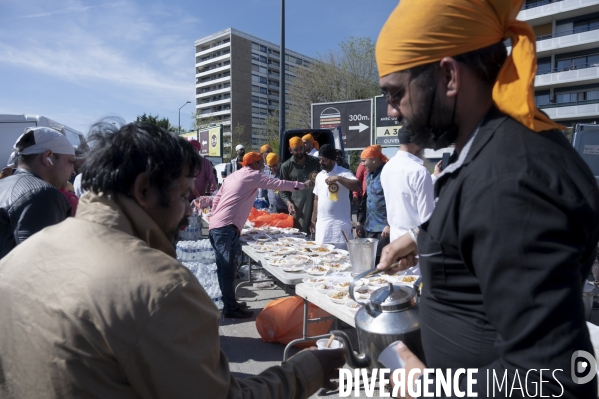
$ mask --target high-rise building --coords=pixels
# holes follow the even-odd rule
[[[518,15],[518,19],[529,23],[535,31],[538,63],[538,69],[534,84],[536,105],[553,119],[563,125],[570,127],[576,123],[596,123],[599,119],[599,0],[526,0],[523,8]]]
[[[265,142],[265,120],[267,116],[279,110],[279,93],[280,87],[279,78],[281,65],[280,46],[232,28],[228,28],[195,41],[196,93],[196,112],[200,124],[210,123],[223,124],[225,153],[230,153],[230,138],[232,129],[244,127],[244,141],[251,143],[255,148]],[[286,49],[284,66],[286,78],[286,94],[298,68],[309,68],[315,60],[299,53]],[[290,101],[286,99],[286,109]]]

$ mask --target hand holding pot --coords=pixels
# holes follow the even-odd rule
[[[416,244],[409,234],[407,233],[388,244],[382,251],[380,261],[376,268],[379,270],[385,270],[387,273],[392,274],[398,271],[405,270],[417,264],[417,260],[415,257],[417,254],[417,248]],[[392,269],[388,269],[395,261],[399,262],[398,266]]]

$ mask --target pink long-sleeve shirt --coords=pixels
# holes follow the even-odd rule
[[[275,178],[271,178],[261,173],[261,171],[251,169],[250,167],[244,167],[230,175],[224,180],[220,190],[213,200],[212,209],[212,214],[209,225],[209,229],[213,229],[223,227],[230,225],[234,225],[241,231],[248,217],[256,197],[257,190],[260,188],[287,191],[304,189],[304,184],[300,182],[281,180]]]

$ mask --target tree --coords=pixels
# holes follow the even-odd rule
[[[159,115],[154,116],[150,114],[146,115],[144,112],[141,116],[137,116],[136,121],[137,123],[155,125],[163,128],[169,131],[173,132],[177,132],[177,128],[175,126],[171,125],[168,118],[159,118]]]
[[[247,135],[245,135],[245,126],[238,123],[232,130],[231,137],[231,155],[229,159],[234,159],[237,155],[235,149],[236,146],[240,144],[245,147],[246,153],[252,151],[252,145],[246,141],[247,139]]]
[[[279,126],[280,124],[278,111],[274,111],[268,115],[265,120],[266,130],[265,128],[266,143],[270,144],[272,148],[274,153],[278,154],[280,146],[280,133]]]
[[[375,59],[375,43],[369,38],[361,38],[351,37],[345,41],[340,43],[338,50],[330,50],[323,55],[318,56],[318,62],[313,63],[311,68],[298,68],[293,83],[290,87],[289,99],[291,106],[287,114],[287,125],[293,128],[311,128],[311,103],[345,101],[371,98],[379,94],[378,72]]]

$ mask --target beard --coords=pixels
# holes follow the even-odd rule
[[[296,160],[300,160],[304,159],[305,155],[305,153],[300,153],[302,154],[294,154],[294,156]]]
[[[455,143],[458,132],[458,128],[454,121],[454,114],[457,101],[457,96],[452,107],[441,104],[437,99],[435,90],[426,98],[422,102],[417,108],[417,112],[408,121],[405,117],[403,118],[405,129],[412,133],[411,142],[422,148],[431,148],[435,150],[447,147]]]

